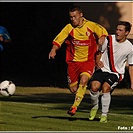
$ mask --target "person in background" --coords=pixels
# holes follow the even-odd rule
[[[72,116],[75,115],[76,111],[82,100],[85,94],[87,86],[87,84],[92,75],[94,71],[95,65],[95,54],[97,50],[98,45],[101,45],[104,41],[105,37],[109,34],[108,33],[104,27],[94,22],[88,20],[83,17],[83,13],[81,8],[78,6],[73,6],[69,8],[69,15],[71,22],[67,24],[55,38],[53,41],[53,46],[49,54],[49,59],[52,58],[54,59],[56,55],[57,50],[61,47],[64,42],[65,42],[67,46],[66,49],[66,60],[68,67],[67,71],[68,75],[68,82],[69,88],[72,93],[75,93],[75,99],[73,104],[69,110],[68,109],[67,113]]]
[[[10,45],[11,41],[10,35],[9,34],[6,28],[2,26],[0,26],[0,51],[1,53],[4,49],[4,47]]]
[[[1,63],[1,54],[4,49],[12,43],[10,42],[12,42],[9,34],[6,28],[2,26],[0,26],[0,65]],[[1,72],[0,74],[0,84],[1,82]]]
[[[99,93],[101,89],[102,91],[101,101],[102,107],[102,113],[100,118],[100,122],[105,123],[107,122],[107,112],[108,114],[111,98],[111,92],[118,83],[123,79],[125,71],[125,68],[128,62],[129,66],[129,72],[131,84],[131,88],[133,91],[133,47],[132,43],[128,40],[127,41],[127,36],[130,32],[131,28],[131,24],[129,22],[125,21],[119,21],[117,26],[115,35],[111,35],[107,36],[103,44],[100,48],[99,46],[99,51],[97,55],[96,56],[96,61],[97,69],[94,73],[92,77],[90,88],[90,93],[91,101],[93,106],[89,114],[89,120],[93,120],[95,117],[99,107]]]

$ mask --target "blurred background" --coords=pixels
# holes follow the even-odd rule
[[[63,87],[67,87],[67,66],[65,60],[65,45],[63,44],[60,50],[57,54],[55,60],[49,60],[48,55],[51,49],[52,45],[52,41],[54,38],[67,23],[69,23],[69,18],[68,9],[70,5],[78,5],[82,7],[84,12],[84,17],[90,20],[98,23],[104,26],[110,34],[116,33],[115,32],[116,25],[119,20],[125,20],[131,22],[133,25],[133,2],[78,2],[80,3],[72,2],[0,2],[0,25],[6,27],[11,37],[12,41],[12,46],[6,49],[2,52],[0,54],[1,61],[0,62],[1,71],[0,75],[2,80],[11,80],[18,86],[42,86]],[[127,70],[126,71],[125,77],[121,85],[122,87],[126,87],[128,88],[130,84],[129,77]],[[133,43],[133,27],[128,39]]]

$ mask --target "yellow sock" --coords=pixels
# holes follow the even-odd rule
[[[78,90],[77,90],[74,103],[72,107],[76,107],[77,108],[81,102],[85,94],[87,86],[79,85]]]

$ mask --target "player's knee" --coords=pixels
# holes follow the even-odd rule
[[[89,78],[87,75],[82,75],[80,80],[80,84],[84,86],[86,86],[88,82]]]
[[[111,88],[109,84],[103,84],[102,88],[102,92],[105,93],[107,93],[111,91]]]
[[[105,93],[107,93],[111,91],[111,89],[109,88],[104,88],[106,87],[102,88],[102,92]]]
[[[91,89],[93,92],[97,92],[100,88],[100,83],[98,83],[94,81],[91,83]]]

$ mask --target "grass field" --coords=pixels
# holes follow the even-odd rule
[[[123,131],[129,131],[133,132],[133,91],[130,89],[116,89],[112,94],[112,98],[110,110],[108,116],[108,123],[103,124],[99,122],[99,117],[101,113],[101,108],[99,110],[96,117],[93,121],[89,121],[88,116],[91,106],[90,101],[89,90],[87,90],[85,97],[82,102],[77,111],[76,115],[70,117],[66,112],[71,106],[74,100],[74,95],[70,93],[68,89],[64,88],[42,87],[17,87],[16,91],[14,95],[10,97],[4,97],[0,95],[0,131],[95,131]]]

